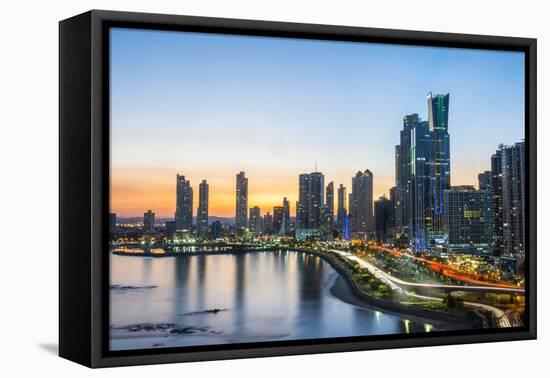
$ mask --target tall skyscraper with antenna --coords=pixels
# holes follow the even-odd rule
[[[428,111],[428,120],[429,130],[432,134],[433,138],[433,158],[430,175],[432,182],[432,204],[430,226],[428,230],[428,237],[430,244],[443,242],[445,232],[444,225],[444,210],[443,197],[444,191],[450,188],[451,184],[450,141],[450,137],[448,131],[449,105],[449,93],[444,95],[440,94],[434,95],[430,92],[427,97]]]

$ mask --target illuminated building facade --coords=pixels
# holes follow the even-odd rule
[[[148,210],[148,211],[144,213],[143,222],[143,228],[144,232],[149,233],[155,232],[154,228],[155,220],[155,213],[150,210]]]
[[[209,212],[209,186],[206,180],[202,180],[202,181],[199,185],[199,203],[197,211],[197,231],[199,236],[203,238],[208,237],[209,233],[209,224],[208,220]]]
[[[177,174],[176,193],[176,203],[175,222],[177,231],[189,231],[192,229],[193,219],[193,213],[192,209],[193,205],[193,190],[189,181],[185,179],[185,176]]]
[[[368,169],[363,172],[359,171],[357,173],[352,179],[352,194],[350,194],[350,206],[349,204],[351,223],[351,230],[352,238],[356,239],[367,240],[373,237],[374,230],[373,207],[373,173]]]
[[[238,231],[238,232],[242,232],[243,229],[247,227],[248,223],[248,178],[246,178],[245,173],[241,171],[236,176],[236,208],[235,225]]]
[[[250,208],[249,213],[249,226],[248,226],[251,232],[258,234],[261,232],[261,212],[260,207],[257,206]]]
[[[337,220],[336,224],[339,235],[343,238],[345,233],[345,228],[347,220],[347,209],[346,205],[347,201],[347,196],[346,189],[341,183],[337,191],[338,197],[337,202],[338,200],[337,215]]]
[[[457,186],[446,189],[443,193],[444,222],[446,229],[447,238],[446,245],[447,252],[454,252],[484,254],[490,253],[490,233],[487,231],[491,228],[490,215],[491,210],[490,199],[485,190],[477,190],[472,186]]]

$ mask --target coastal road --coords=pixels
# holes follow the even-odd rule
[[[465,282],[470,285],[475,286],[486,286],[512,289],[512,292],[517,292],[514,290],[520,290],[519,293],[524,293],[524,289],[508,282],[488,282],[480,279],[481,275],[469,272],[464,272],[449,265],[414,255],[409,253],[386,247],[380,246],[372,246],[372,248],[400,257],[406,257],[412,260],[418,261],[429,265],[431,269],[445,276],[453,278],[457,280]]]
[[[465,285],[452,285],[438,284],[418,283],[403,281],[384,272],[380,271],[383,276],[401,286],[412,287],[421,287],[438,289],[442,290],[449,289],[454,290],[471,291],[494,292],[517,293],[524,294],[524,288],[516,287],[487,286]],[[363,263],[370,265],[376,269],[380,270],[364,260],[345,251],[331,250],[351,260],[356,261],[363,267]],[[365,267],[370,270],[366,265]]]
[[[402,294],[415,298],[427,300],[442,301],[443,299],[435,297],[420,295],[410,292],[403,287],[412,287],[416,286],[429,287],[440,289],[451,288],[457,288],[458,290],[472,287],[464,286],[429,284],[419,284],[405,281],[392,276],[370,263],[359,257],[344,251],[334,250],[330,250],[350,260],[358,263],[360,267],[366,269],[372,274],[394,290]],[[492,306],[484,304],[472,302],[464,302],[464,305],[471,307],[478,308],[491,312],[496,320],[498,328],[503,328],[512,327],[511,323],[504,311]],[[479,287],[479,288],[496,290],[496,287]]]

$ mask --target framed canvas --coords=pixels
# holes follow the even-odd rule
[[[530,339],[536,338],[536,43],[535,39],[103,11],[94,10],[60,22],[60,356],[91,367],[144,364]]]

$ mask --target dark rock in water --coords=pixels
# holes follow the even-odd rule
[[[127,290],[146,289],[151,289],[159,287],[155,285],[141,286],[124,285],[120,285],[114,284],[116,285],[111,285],[110,288],[112,290]]]
[[[187,326],[179,324],[169,323],[140,323],[124,326],[117,326],[111,325],[111,329],[122,330],[129,332],[157,332],[163,334],[165,338],[170,334],[176,334],[174,335],[184,334],[205,333],[209,331],[209,327],[201,327]]]
[[[227,311],[229,310],[226,308],[222,309],[216,308],[213,309],[210,309],[201,311],[189,312],[184,314],[182,314],[187,316],[191,315],[210,314],[217,314],[218,312]]]
[[[196,327],[186,326],[188,327],[183,327],[175,328],[170,331],[171,334],[191,334],[199,332],[205,332],[208,330],[207,327]]]
[[[122,329],[126,330],[130,332],[136,332],[145,331],[149,332],[156,331],[166,331],[176,326],[176,324],[170,323],[162,323],[158,324],[146,323],[142,323],[138,324],[134,324],[126,326],[116,327],[111,327],[114,329]]]

